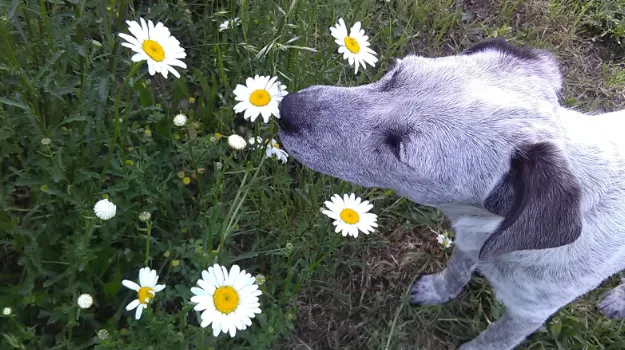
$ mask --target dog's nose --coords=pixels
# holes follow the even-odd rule
[[[280,117],[279,122],[280,127],[283,131],[288,133],[292,133],[297,131],[299,127],[298,119],[301,111],[301,102],[302,98],[300,93],[293,93],[289,94],[283,98],[279,106]]]

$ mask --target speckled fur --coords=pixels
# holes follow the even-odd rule
[[[471,53],[439,58],[408,56],[378,82],[358,87],[314,86],[286,97],[281,107],[282,122],[281,139],[292,156],[310,168],[363,186],[390,188],[415,202],[440,208],[449,218],[456,232],[456,247],[446,269],[438,274],[424,276],[414,284],[411,300],[414,304],[436,304],[457,296],[476,268],[486,277],[507,309],[505,315],[472,341],[462,345],[461,349],[511,350],[543,324],[552,314],[581,295],[595,288],[608,277],[625,268],[625,140],[622,136],[625,124],[625,111],[590,116],[562,107],[558,101],[562,80],[556,61],[546,51],[527,49],[522,52],[507,44],[484,45]],[[479,257],[484,244],[500,227],[505,215],[487,210],[483,203],[511,170],[511,159],[519,147],[544,143],[556,150],[546,166],[557,176],[565,172],[579,190],[577,202],[569,209],[581,228],[573,243],[562,245],[561,232],[547,233],[545,248],[526,249],[525,233],[541,232],[549,217],[541,217],[509,232],[500,242],[499,252],[486,259]],[[625,317],[625,284],[603,296],[600,311],[608,317]],[[540,201],[549,208],[559,205],[558,198],[538,195],[528,199],[530,208]]]

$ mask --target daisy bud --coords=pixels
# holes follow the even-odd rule
[[[139,220],[143,222],[146,222],[150,220],[151,216],[152,215],[148,212],[143,212],[139,214]]]
[[[111,202],[107,199],[102,199],[96,203],[93,209],[97,217],[103,220],[108,220],[116,215],[116,205]]]
[[[80,295],[77,300],[77,303],[79,307],[83,309],[87,309],[91,307],[93,304],[93,299],[91,295],[86,293],[81,295]]]
[[[246,143],[245,139],[238,135],[234,134],[235,135],[230,135],[228,138],[228,143],[231,148],[235,150],[243,150],[247,145],[247,141]]]
[[[109,336],[109,332],[105,329],[100,329],[97,333],[97,337],[101,340],[106,340]]]
[[[183,114],[179,114],[175,116],[173,120],[174,125],[178,127],[181,127],[185,125],[187,121],[187,117]]]

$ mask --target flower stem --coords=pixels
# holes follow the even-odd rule
[[[147,221],[146,224],[146,250],[145,261],[145,265],[147,268],[149,261],[149,255],[150,249],[151,235],[152,223],[151,221]]]
[[[120,127],[119,114],[119,107],[121,100],[123,92],[130,79],[138,69],[142,62],[139,62],[134,64],[129,73],[124,80],[122,84],[119,89],[114,105],[114,130],[113,135],[109,143],[109,153],[107,157],[103,168],[100,177],[98,187],[96,193],[99,193],[103,185],[104,179],[109,166],[113,156],[116,146],[117,140],[119,136]]]

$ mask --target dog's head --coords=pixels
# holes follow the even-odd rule
[[[381,79],[371,84],[355,87],[314,86],[286,96],[280,106],[281,140],[290,154],[306,166],[323,173],[365,186],[389,188],[418,203],[435,206],[452,203],[463,203],[482,207],[507,217],[516,210],[528,213],[527,198],[523,199],[523,192],[540,192],[554,186],[549,177],[563,179],[578,187],[558,144],[559,134],[557,119],[562,78],[555,60],[547,51],[513,46],[502,40],[494,40],[479,44],[459,55],[439,58],[407,56]],[[548,202],[537,207],[549,207]]]

